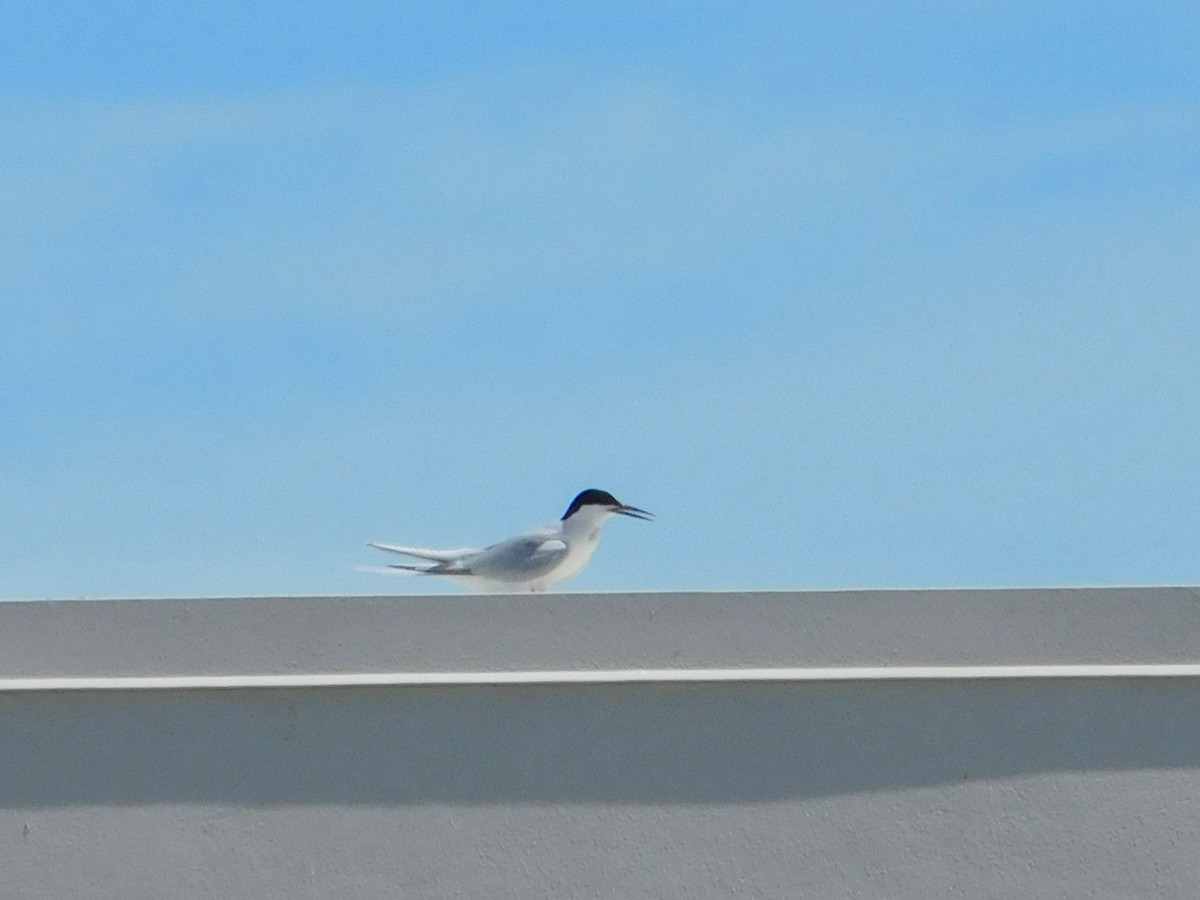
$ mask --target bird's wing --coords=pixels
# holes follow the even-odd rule
[[[532,567],[538,568],[556,565],[567,553],[567,544],[559,539],[546,539],[529,549],[526,558],[528,564]]]
[[[477,549],[465,548],[442,550],[410,547],[374,542],[370,542],[370,546],[390,552],[435,562],[446,563],[452,563],[479,552]]]
[[[554,569],[567,554],[567,545],[556,537],[537,535],[528,535],[510,539],[491,546],[480,552],[467,563],[470,574],[500,581],[525,581],[539,577]]]

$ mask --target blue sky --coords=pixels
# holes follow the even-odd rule
[[[560,3],[0,3],[0,597],[308,594],[443,590],[428,582],[360,574],[372,539],[435,545],[483,544],[558,516],[576,490],[593,485],[659,514],[657,523],[613,522],[591,567],[568,587],[581,590],[1200,583],[1200,8],[1193,3]]]

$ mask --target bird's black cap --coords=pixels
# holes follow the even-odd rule
[[[609,508],[623,506],[613,495],[605,491],[596,489],[586,489],[578,494],[572,501],[562,517],[565,520],[585,505],[597,505]]]

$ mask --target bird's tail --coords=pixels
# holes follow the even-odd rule
[[[434,574],[431,567],[424,567],[412,565],[390,564],[386,566],[368,566],[364,565],[355,567],[357,571],[378,574],[407,576],[429,574]]]
[[[472,548],[463,548],[443,550],[411,547],[375,542],[369,542],[369,546],[389,552],[437,563],[447,564],[455,562],[467,556],[479,552]]]

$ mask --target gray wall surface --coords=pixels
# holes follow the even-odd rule
[[[947,678],[415,686],[0,691],[0,898],[787,897],[1188,897],[1200,890],[1200,683],[1197,677],[971,678]],[[1200,593],[1193,589],[726,595],[559,595],[524,597],[93,601],[0,605],[0,665],[4,677],[208,673],[722,667],[1200,662]]]

